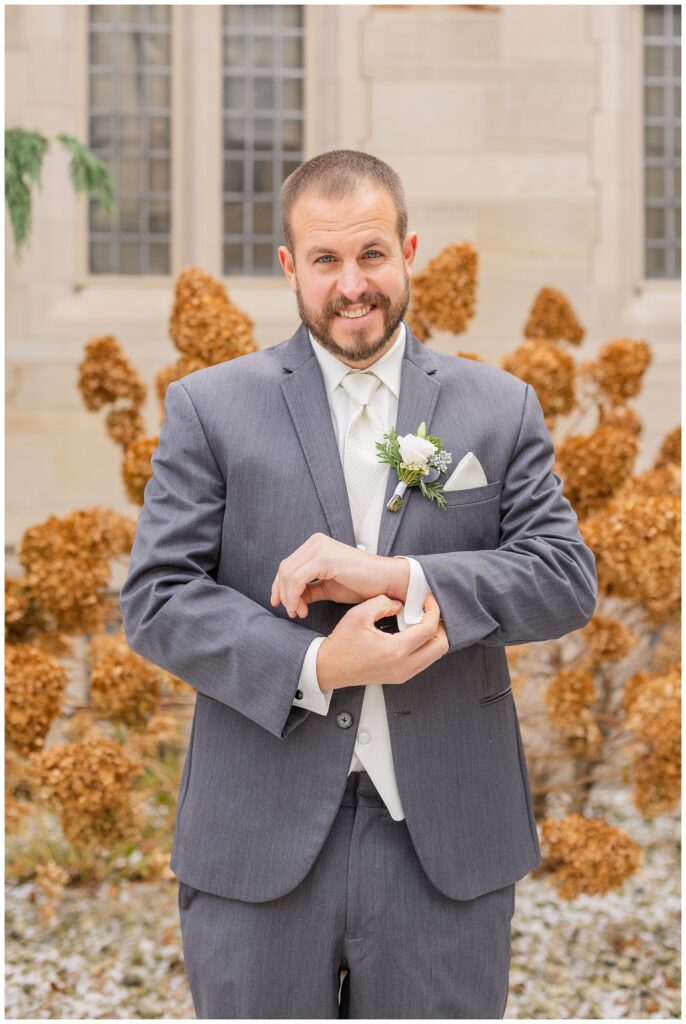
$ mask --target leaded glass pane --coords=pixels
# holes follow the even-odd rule
[[[644,196],[645,250],[645,276],[651,278],[676,278],[680,276],[680,175],[681,147],[680,143],[681,87],[680,8],[676,5],[653,5],[643,7],[644,56]]]
[[[169,274],[171,257],[171,5],[89,5],[89,146],[109,165],[114,178],[118,208],[113,216],[107,216],[93,201],[89,205],[89,271],[95,274]]]
[[[224,5],[222,9],[224,208],[223,270],[226,275],[282,274],[276,251],[282,240],[279,219],[279,190],[283,181],[304,159],[304,26],[302,5]]]

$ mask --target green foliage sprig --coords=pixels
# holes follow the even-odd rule
[[[39,132],[32,132],[19,127],[5,130],[5,199],[12,226],[16,261],[20,261],[21,251],[29,237],[32,221],[32,186],[42,188],[41,173],[44,158],[51,141]],[[55,137],[71,154],[69,169],[71,182],[76,192],[84,191],[92,195],[109,212],[113,212],[116,207],[113,178],[107,165],[88,148],[71,135],[60,133]]]

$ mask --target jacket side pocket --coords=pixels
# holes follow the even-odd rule
[[[180,813],[188,791],[190,779],[192,760],[192,751],[197,714],[197,703],[196,703],[189,740],[179,790],[179,795],[177,801],[177,819]]]
[[[481,698],[479,702],[481,706],[486,706],[503,699],[512,692],[512,686],[510,685],[503,689],[494,693]]]

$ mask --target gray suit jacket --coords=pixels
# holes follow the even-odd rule
[[[180,881],[215,894],[257,903],[278,898],[299,884],[311,868],[332,826],[346,783],[365,687],[335,689],[326,717],[292,705],[306,649],[315,636],[328,635],[350,606],[329,602],[313,603],[305,620],[291,620],[284,608],[270,605],[270,587],[280,562],[317,531],[356,546],[346,486],[321,372],[303,324],[291,338],[272,347],[192,373],[168,387],[164,419],[120,601],[125,632],[132,650],[189,682],[198,692],[180,789],[171,866]],[[552,467],[555,453],[534,388],[511,374],[473,360],[435,352],[418,341],[408,327],[396,426],[399,434],[414,433],[422,420],[452,454],[454,466],[471,449],[487,473],[487,485],[446,493],[446,512],[411,488],[399,513],[382,512],[378,555],[407,554],[418,559],[440,606],[450,646],[445,656],[404,684],[383,686],[394,764],[406,822],[420,862],[432,884],[449,897],[467,900],[521,878],[541,861],[526,764],[504,646],[559,637],[586,624],[593,613],[598,592],[594,556],[579,535],[577,518]],[[385,502],[397,483],[390,471]]]

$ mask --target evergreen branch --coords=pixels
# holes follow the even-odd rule
[[[12,226],[15,251],[15,258],[19,261],[21,248],[25,243],[30,232],[32,219],[31,190],[32,183],[41,188],[40,176],[44,156],[49,144],[47,139],[38,132],[30,132],[21,128],[14,128],[5,130],[5,199]]]
[[[59,133],[57,138],[71,154],[69,169],[71,181],[76,192],[84,191],[94,196],[97,201],[101,203],[108,213],[113,212],[116,207],[112,174],[107,165],[86,146],[82,145],[76,138],[65,133]]]
[[[421,479],[418,484],[423,495],[431,500],[435,500],[441,510],[447,510],[447,503],[442,493],[442,486],[437,482],[427,484]]]
[[[383,436],[389,440],[382,442],[376,442],[379,461],[388,464],[397,469],[402,460],[397,435],[396,427],[391,427],[389,431]]]

